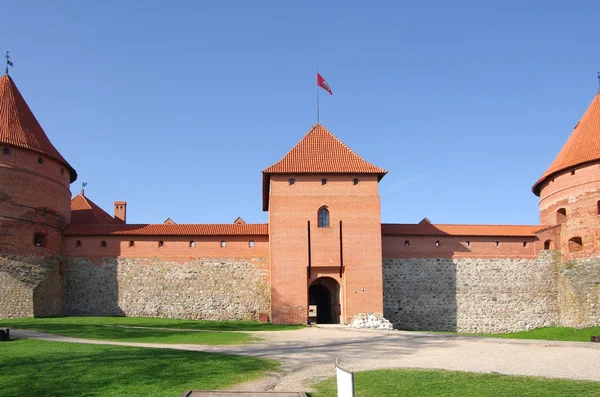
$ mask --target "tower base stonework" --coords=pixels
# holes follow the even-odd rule
[[[0,260],[0,318],[37,317],[57,316],[64,314],[65,298],[65,275],[63,262],[58,257],[42,257],[7,255],[1,255]]]

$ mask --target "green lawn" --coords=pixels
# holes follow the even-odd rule
[[[524,331],[509,333],[498,333],[494,334],[476,333],[467,333],[443,331],[421,331],[439,334],[489,337],[498,338],[527,339],[547,340],[566,341],[587,342],[591,342],[591,336],[596,336],[600,335],[600,326],[579,329],[567,327],[549,327],[539,328],[528,331]]]
[[[600,326],[580,329],[565,327],[549,327],[539,328],[528,331],[524,331],[511,333],[491,334],[477,334],[482,336],[502,338],[527,339],[555,340],[566,341],[577,341],[590,342],[592,336],[600,335]]]
[[[302,328],[306,325],[274,325],[270,323],[263,323],[256,321],[218,321],[196,320],[188,320],[161,318],[112,317],[90,317],[67,316],[63,317],[36,318],[8,319],[0,320],[0,324],[16,321],[33,321],[41,323],[50,322],[58,324],[103,325],[116,325],[146,327],[153,327],[198,330],[221,331],[266,331],[289,330]]]
[[[471,396],[484,397],[517,396],[540,397],[585,396],[589,397],[600,396],[600,382],[589,382],[560,380],[532,377],[511,376],[492,374],[481,374],[435,370],[401,369],[399,370],[381,370],[355,373],[355,383],[356,397],[460,397]],[[319,393],[312,393],[310,397],[337,397],[335,377],[315,385]]]
[[[185,389],[220,389],[259,377],[278,368],[278,363],[272,360],[239,356],[165,349],[158,349],[65,343],[34,340],[18,340],[9,342],[0,342],[0,397],[29,396],[61,397],[78,396],[163,396],[178,397]]]
[[[201,344],[218,345],[251,343],[260,339],[241,332],[221,332],[219,331],[235,329],[239,330],[268,329],[269,325],[260,323],[246,322],[218,322],[179,320],[116,317],[61,317],[59,318],[29,318],[0,320],[0,328],[19,328],[60,335],[91,339],[100,339],[127,342],[180,344]],[[150,328],[127,328],[119,327],[120,325],[127,326],[176,328],[181,330],[166,330]],[[212,330],[204,332],[192,332],[186,330],[205,330]],[[270,326],[274,329],[286,329],[281,327]]]

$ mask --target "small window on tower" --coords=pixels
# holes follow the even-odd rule
[[[499,247],[499,241],[495,241],[495,247]]]
[[[523,247],[527,247],[527,242],[523,242]]]
[[[469,247],[470,245],[470,241],[466,241],[465,244],[466,247]]]
[[[575,175],[575,170],[572,170],[571,173],[571,175]]]
[[[295,180],[294,178],[290,178],[289,181],[289,185],[293,185],[295,184]]]
[[[326,185],[327,183],[327,179],[325,178],[324,177],[321,181],[322,185]]]
[[[196,247],[195,246],[195,241],[190,241],[189,247],[190,246],[192,248]]]
[[[102,240],[101,243],[101,247],[105,247],[107,246],[107,242],[104,240]]]
[[[254,241],[249,241],[249,247],[252,248],[256,245],[255,244]]]
[[[44,164],[44,159],[40,157],[38,159],[38,164]]]
[[[10,149],[5,147],[4,149],[3,147],[3,155],[9,155],[10,153]]]
[[[567,212],[565,208],[560,208],[560,209],[556,211],[556,220],[557,224],[561,224],[567,221]]]
[[[359,181],[359,180],[358,178],[354,178],[353,180],[353,184],[356,185],[358,185]]]
[[[436,241],[435,244],[436,247],[439,247],[441,245],[440,241]]]
[[[34,245],[37,247],[46,247],[47,243],[47,238],[46,234],[42,233],[35,233],[34,238]]]
[[[580,237],[574,237],[569,240],[568,247],[570,252],[575,252],[580,251],[583,249],[583,245],[582,238]]]
[[[135,246],[135,242],[133,241],[129,241],[129,246],[130,248]]]
[[[61,168],[61,174],[64,175],[64,168]]]
[[[410,246],[410,241],[409,240],[405,240],[404,244],[406,247]]]
[[[76,243],[76,247],[81,247],[81,244],[82,246],[81,240],[77,240]]]
[[[226,241],[221,241],[220,245],[222,246],[220,247],[224,247],[222,248],[226,247],[227,244]]]
[[[158,246],[159,248],[164,246],[164,242],[162,241],[158,241]]]

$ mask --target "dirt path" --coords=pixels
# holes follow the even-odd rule
[[[282,362],[282,372],[251,383],[236,386],[236,390],[268,390],[287,391],[310,390],[310,386],[317,381],[334,376],[334,360],[339,354],[341,364],[353,371],[387,368],[421,368],[444,369],[461,371],[525,375],[600,381],[600,344],[571,342],[556,342],[468,337],[396,331],[377,331],[355,330],[340,327],[322,328],[308,328],[290,331],[267,331],[249,332],[264,339],[260,343],[245,345],[219,346],[116,342],[64,337],[14,329],[14,336],[67,342],[162,348],[213,352],[271,358]]]

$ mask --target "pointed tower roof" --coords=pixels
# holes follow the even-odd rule
[[[380,181],[387,171],[368,162],[362,158],[330,132],[327,128],[320,124],[316,124],[281,160],[263,171],[263,211],[268,211],[268,199],[270,175],[275,174],[377,174]]]
[[[124,224],[121,220],[112,217],[96,204],[81,193],[80,193],[71,200],[71,224]]]
[[[6,144],[32,150],[49,156],[64,164],[70,170],[70,179],[71,183],[75,181],[77,177],[76,171],[62,156],[52,144],[48,138],[19,91],[11,77],[7,75],[0,76],[0,144]]]
[[[576,126],[565,144],[552,163],[539,180],[534,185],[532,189],[536,195],[540,196],[541,185],[544,181],[552,177],[561,172],[573,167],[600,160],[600,93],[595,96],[590,105]]]

